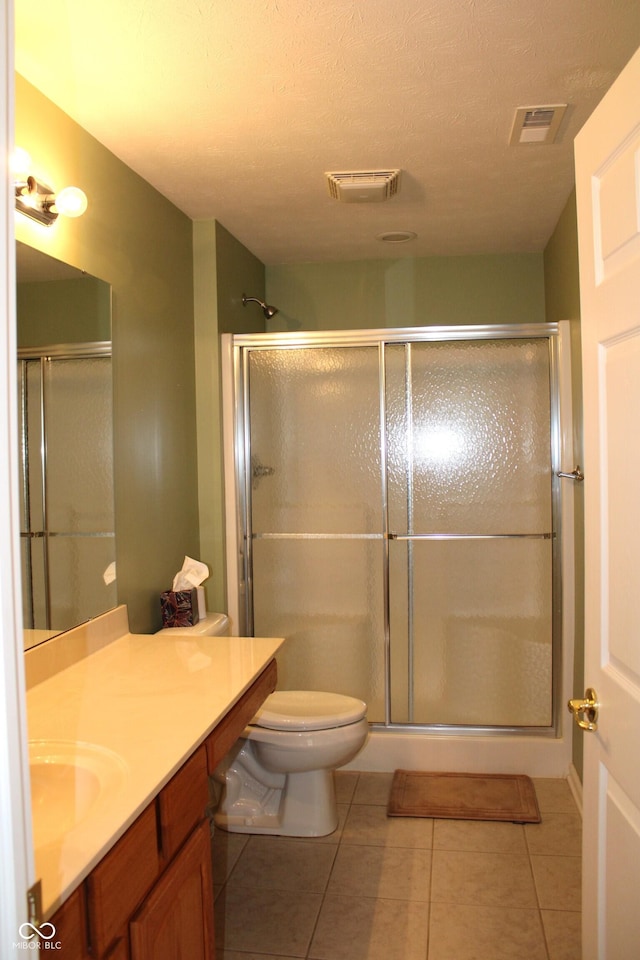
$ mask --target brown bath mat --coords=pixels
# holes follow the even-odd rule
[[[531,823],[541,822],[534,785],[529,777],[522,775],[439,773],[395,770],[387,811],[389,816],[524,822]]]

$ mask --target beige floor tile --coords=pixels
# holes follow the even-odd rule
[[[425,818],[400,818],[387,816],[385,806],[358,804],[353,803],[350,808],[342,834],[342,843],[354,844],[406,847],[428,849],[432,847],[433,821]]]
[[[566,813],[579,814],[578,809],[566,779],[540,778],[533,778],[539,808],[541,813]]]
[[[528,857],[509,854],[448,851],[435,850],[433,854],[431,897],[432,902],[503,907],[537,908],[538,904]]]
[[[249,835],[229,833],[218,829],[214,831],[212,842],[212,865],[214,884],[220,884],[226,882],[249,839]]]
[[[581,946],[581,916],[580,912],[554,911],[542,910],[542,918],[550,960],[581,960],[582,955]]]
[[[353,802],[361,804],[372,804],[376,805],[387,806],[393,777],[393,773],[364,773],[360,773],[354,797]]]
[[[259,954],[225,950],[221,952],[216,951],[216,960],[296,960],[296,958],[270,955],[261,953]]]
[[[252,888],[262,886],[272,890],[290,890],[296,892],[324,893],[338,848],[336,844],[318,844],[302,840],[283,840],[279,838],[252,836],[242,852],[234,868],[231,879],[234,885]]]
[[[290,891],[277,891],[262,889],[250,889],[234,885],[231,879],[215,903],[215,921],[217,951],[235,951],[297,958],[306,956],[323,898],[317,894],[294,894]]]
[[[582,821],[578,814],[554,813],[548,813],[543,815],[541,824],[526,824],[524,828],[529,851],[531,855],[581,856],[582,830]]]
[[[342,844],[338,851],[327,890],[327,894],[339,896],[352,896],[419,901],[429,901],[431,854],[430,850],[373,846],[349,845]]]
[[[519,824],[496,822],[457,820],[434,820],[434,828],[433,849],[441,849],[526,854],[527,850],[523,826]]]
[[[581,911],[581,859],[577,857],[547,856],[531,856],[531,861],[540,908],[564,911]]]
[[[427,948],[428,926],[428,907],[424,904],[393,900],[327,896],[324,902],[308,956],[314,960],[424,960]]]
[[[441,904],[433,903],[431,909],[431,917],[428,960],[511,960],[525,956],[529,960],[548,960],[538,911],[531,909],[504,909],[464,905]]]
[[[348,804],[352,801],[354,792],[359,778],[359,773],[352,771],[343,771],[337,770],[334,775],[335,788],[337,801]]]

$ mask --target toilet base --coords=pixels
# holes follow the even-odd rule
[[[245,744],[243,749],[223,763],[214,776],[223,786],[223,793],[214,817],[214,825],[229,832],[305,837],[317,837],[329,835],[337,829],[338,821],[333,769],[284,774],[272,773],[256,767],[252,754]]]

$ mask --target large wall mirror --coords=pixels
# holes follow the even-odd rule
[[[24,244],[17,243],[18,392],[20,455],[20,529],[22,576],[24,641],[25,650],[112,608],[117,602],[116,584],[113,479],[111,336],[111,286]]]

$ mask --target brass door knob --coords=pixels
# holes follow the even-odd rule
[[[597,730],[597,722],[598,710],[600,705],[598,701],[596,691],[592,688],[587,688],[585,692],[585,699],[572,699],[568,701],[568,709],[573,715],[579,727],[587,731],[593,731]]]

